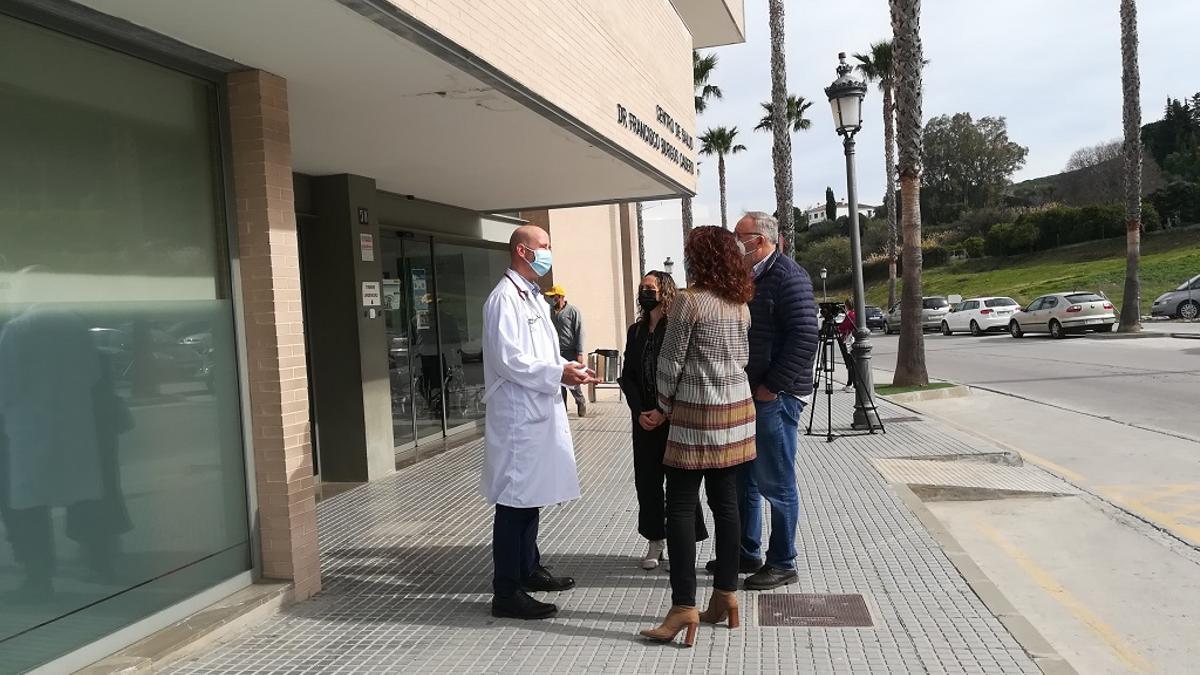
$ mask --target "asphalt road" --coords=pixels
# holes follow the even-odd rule
[[[1133,339],[1073,336],[1061,341],[1035,335],[1016,340],[1004,334],[977,338],[926,333],[925,339],[927,366],[931,379],[946,380],[1145,428],[1200,440],[1200,340],[1161,336]],[[873,338],[875,369],[894,371],[898,337],[875,334]]]

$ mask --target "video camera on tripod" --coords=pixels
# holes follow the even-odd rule
[[[823,322],[830,322],[835,320],[838,315],[845,314],[847,310],[843,302],[836,302],[826,301],[819,303],[819,310],[820,316]]]

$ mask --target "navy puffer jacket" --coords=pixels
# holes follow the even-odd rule
[[[818,347],[818,311],[810,278],[807,272],[790,257],[775,251],[755,278],[754,297],[749,304],[752,325],[749,330],[749,357],[747,372],[751,388],[756,390],[760,384],[774,393],[785,393],[800,397],[812,394],[814,357]]]

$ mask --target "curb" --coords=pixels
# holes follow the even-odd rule
[[[1135,333],[1119,333],[1115,332],[1107,333],[1090,333],[1084,336],[1091,339],[1108,340],[1148,339],[1170,337],[1169,334],[1151,331],[1144,331]]]
[[[970,388],[963,385],[953,385],[953,386],[921,391],[908,392],[886,395],[876,393],[880,398],[897,404],[916,403],[926,401],[965,397],[970,395]]]
[[[1077,675],[1077,671],[1054,647],[1027,618],[1023,616],[993,582],[968,555],[957,540],[908,485],[901,483],[889,483],[899,497],[942,549],[947,558],[971,589],[1045,675]]]
[[[1200,333],[1168,333],[1169,337],[1179,339],[1185,339],[1200,340]]]

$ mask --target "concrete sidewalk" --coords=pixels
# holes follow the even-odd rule
[[[798,463],[803,514],[798,538],[800,583],[775,592],[863,594],[874,625],[869,628],[802,628],[761,626],[755,593],[741,592],[743,625],[738,631],[702,625],[694,650],[647,643],[636,632],[661,620],[669,605],[669,584],[665,571],[643,572],[636,564],[645,543],[637,536],[628,419],[623,405],[596,405],[596,416],[574,423],[584,498],[543,512],[541,544],[545,562],[557,572],[577,577],[579,588],[550,598],[562,608],[556,620],[537,622],[498,620],[489,616],[491,511],[477,494],[483,442],[473,442],[322,503],[318,510],[325,590],[317,596],[201,655],[173,665],[172,673],[420,672],[431,673],[767,672],[1038,673],[1037,665],[963,579],[941,548],[874,464],[884,458],[972,456],[983,452],[961,437],[892,404],[880,404],[887,435],[847,437],[826,444],[823,437],[802,437]],[[834,426],[849,424],[851,395],[835,396]],[[706,603],[712,583],[701,571],[699,600]],[[824,400],[821,396],[817,428],[823,430]],[[708,560],[711,549],[706,541],[697,560]]]

